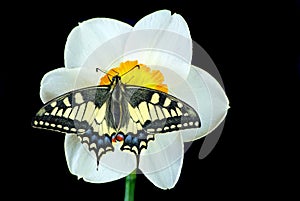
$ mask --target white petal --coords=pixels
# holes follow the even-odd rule
[[[68,167],[71,173],[78,176],[78,178],[82,178],[86,181],[93,183],[103,183],[113,181],[124,177],[131,173],[136,167],[136,158],[133,154],[120,151],[121,150],[117,149],[113,152],[109,152],[105,154],[101,157],[99,166],[97,171],[97,164],[96,159],[94,154],[87,149],[85,145],[80,142],[76,135],[66,135],[65,140],[65,151]]]
[[[188,77],[187,82],[189,86],[190,90],[189,95],[185,95],[187,103],[191,103],[191,104],[198,113],[200,117],[201,123],[201,128],[197,129],[193,129],[182,131],[183,140],[186,142],[195,140],[200,138],[208,134],[216,128],[224,119],[226,115],[229,108],[229,102],[224,90],[220,85],[217,80],[208,73],[200,68],[195,66],[193,66]]]
[[[53,70],[45,74],[41,81],[40,93],[40,97],[41,99],[44,103],[56,97],[74,89],[76,89],[93,85],[95,85],[95,83],[90,82],[89,78],[85,76],[85,75],[82,70],[83,69],[77,68],[70,69],[66,68],[59,68],[54,70]]]
[[[86,62],[87,58],[91,55],[93,51],[104,43],[117,36],[124,33],[128,32],[133,28],[127,24],[113,19],[105,18],[95,18],[83,22],[73,29],[69,35],[66,42],[64,58],[65,58],[65,67],[70,68],[81,66]],[[106,52],[102,52],[102,54],[113,54],[113,52],[108,51]]]
[[[152,13],[144,17],[136,23],[133,29],[134,31],[138,30],[153,29],[165,30],[177,33],[187,38],[191,38],[189,29],[187,24],[183,17],[181,15],[174,13],[176,14],[171,15],[171,12],[168,10],[161,10]]]
[[[171,12],[166,10],[161,10],[146,16],[137,22],[129,36],[124,51],[124,55],[116,63],[116,64],[121,61],[132,60],[137,60],[141,63],[151,66],[163,67],[170,68],[184,78],[186,78],[188,74],[192,57],[192,42],[188,26],[184,19],[178,14],[171,15]]]
[[[172,133],[157,135],[155,136],[155,140],[149,143],[148,149],[142,151],[140,158],[140,162],[139,167],[146,177],[156,186],[162,189],[169,189],[174,187],[177,182],[179,178],[182,166],[183,160],[183,142],[181,136],[178,132],[174,132],[176,133]]]

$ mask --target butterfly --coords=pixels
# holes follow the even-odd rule
[[[110,85],[101,85],[83,88],[71,91],[57,97],[46,103],[37,113],[32,121],[32,127],[51,130],[69,134],[73,134],[77,135],[82,144],[87,145],[89,151],[96,155],[98,167],[101,156],[106,153],[115,149],[114,143],[123,143],[119,148],[123,151],[129,151],[133,153],[138,157],[142,150],[148,148],[149,141],[155,142],[155,135],[186,129],[195,128],[199,128],[201,124],[199,116],[195,110],[189,105],[183,101],[167,93],[157,90],[140,86],[128,85],[121,82],[121,76],[117,74],[110,79],[108,75]],[[130,70],[135,68],[139,68],[139,64]]]

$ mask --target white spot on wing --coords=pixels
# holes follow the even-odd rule
[[[89,101],[87,104],[84,116],[83,115],[82,121],[87,120],[85,121],[89,122],[91,118],[94,113],[95,109],[95,104],[93,102]]]
[[[54,100],[50,105],[53,107],[55,107],[57,104],[56,100],[55,102]]]
[[[137,115],[133,107],[128,103],[128,107],[129,113],[133,121],[136,122],[139,120]]]
[[[157,114],[156,113],[155,109],[153,105],[149,103],[148,105],[149,109],[149,111],[152,121],[159,119],[158,118]]]
[[[61,109],[56,113],[56,117],[57,116],[61,117],[63,113],[63,109]]]
[[[159,97],[160,97],[158,93],[154,93],[152,96],[151,101],[153,104],[157,104],[159,101]]]
[[[171,109],[171,115],[172,117],[176,117],[177,115],[175,111],[176,110]]]
[[[162,110],[164,114],[165,117],[167,118],[171,117],[171,116],[167,109],[166,108],[162,108]]]
[[[52,110],[51,115],[54,116],[55,116],[58,110],[58,107],[56,107]]]
[[[146,121],[151,119],[149,113],[148,109],[147,104],[144,100],[143,102],[138,105],[140,106],[138,106],[142,117],[144,122],[146,122]]]
[[[80,94],[79,92],[75,94],[75,102],[76,104],[80,104],[84,102],[81,92]]]
[[[177,104],[179,108],[182,108],[183,106],[184,105],[180,102],[177,103]]]
[[[78,106],[75,106],[72,110],[71,114],[69,116],[70,119],[74,120],[75,119],[75,115],[76,115],[78,110]]]
[[[182,113],[181,110],[177,107],[176,106],[176,111],[179,117],[180,115],[181,117]]]
[[[63,116],[63,117],[68,118],[72,110],[72,108],[67,108],[64,113]]]
[[[162,111],[160,107],[158,106],[156,106],[156,109],[157,115],[160,120],[165,118],[164,117],[164,116]]]
[[[80,105],[79,108],[78,113],[77,111],[76,119],[80,121],[81,121],[85,110],[86,104],[85,102],[84,104]]]
[[[98,112],[97,110],[97,113],[95,117],[95,118],[97,122],[97,123],[101,123],[103,120],[105,116],[106,110],[106,103],[104,103],[99,110]]]
[[[166,98],[164,103],[163,106],[166,107],[170,105],[171,101],[169,98]]]
[[[64,97],[63,103],[66,105],[64,106],[70,107],[71,105],[69,101],[69,98],[67,97],[65,99]]]

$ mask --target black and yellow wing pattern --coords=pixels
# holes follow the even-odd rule
[[[129,150],[138,156],[143,149],[147,149],[149,140],[155,141],[155,135],[180,130],[194,128],[199,128],[201,124],[199,116],[195,110],[189,105],[183,101],[169,94],[156,90],[148,88],[123,84],[114,78],[111,85],[106,85],[83,88],[66,93],[49,101],[38,111],[32,122],[33,127],[52,130],[69,134],[73,134],[77,135],[82,144],[86,144],[89,150],[95,153],[98,164],[102,155],[109,151],[114,151],[114,143],[122,143],[121,150]]]

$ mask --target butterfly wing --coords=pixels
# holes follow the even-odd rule
[[[98,161],[102,155],[108,151],[113,151],[113,148],[111,140],[111,135],[114,131],[107,125],[107,121],[111,118],[107,112],[107,108],[109,104],[111,86],[95,86],[72,91],[55,98],[46,103],[37,113],[32,122],[33,127],[51,130],[71,134],[75,134],[78,136],[82,143],[87,145],[89,150],[94,152]]]
[[[198,114],[192,107],[183,101],[169,94],[156,90],[148,88],[135,86],[130,86],[126,85],[124,94],[130,116],[130,120],[128,122],[128,126],[132,125],[136,129],[128,131],[125,137],[123,146],[120,148],[139,154],[143,148],[147,148],[149,140],[154,140],[154,134],[164,133],[186,129],[194,128],[198,128],[202,125]]]

